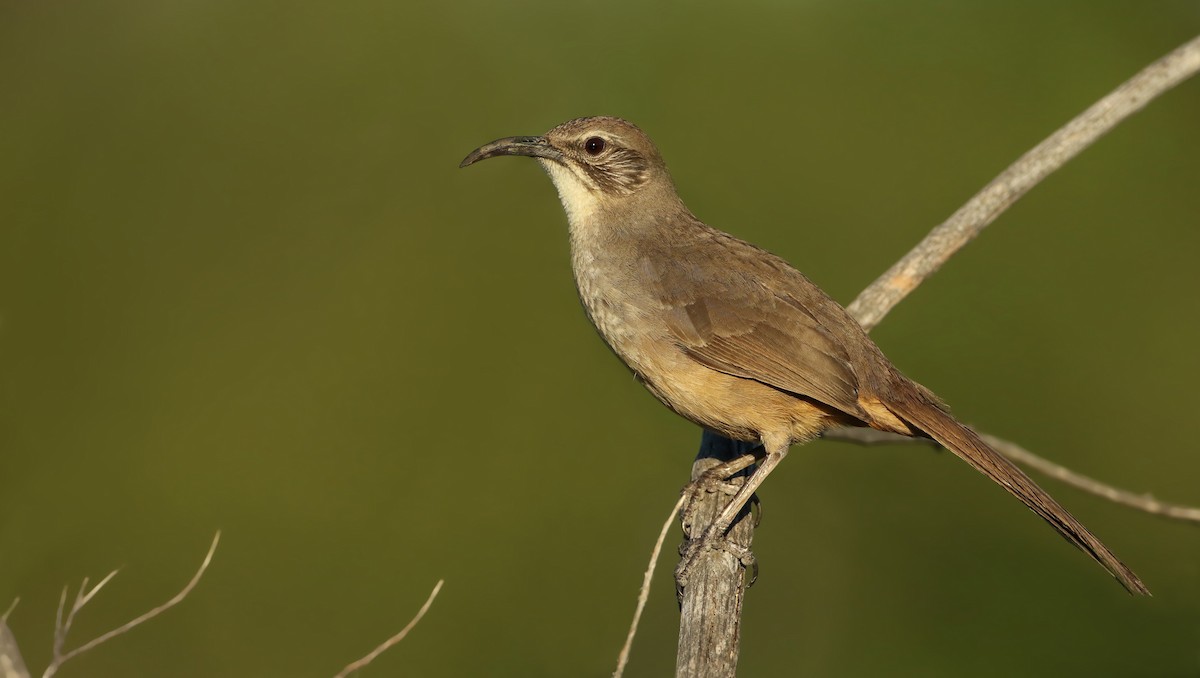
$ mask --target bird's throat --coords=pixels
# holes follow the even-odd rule
[[[601,199],[595,186],[590,185],[588,180],[562,164],[551,160],[538,159],[551,179],[556,189],[572,229],[584,226],[597,214],[601,205]]]

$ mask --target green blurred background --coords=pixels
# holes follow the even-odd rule
[[[22,596],[11,623],[32,666],[46,664],[59,586],[124,567],[73,633],[80,642],[168,598],[190,575],[218,527],[224,536],[210,573],[183,606],[67,666],[62,676],[328,676],[403,626],[440,577],[447,585],[425,622],[365,675],[606,676],[612,671],[650,545],[689,470],[700,432],[653,402],[593,335],[574,299],[561,206],[533,161],[500,159],[460,172],[456,163],[475,146],[501,136],[539,133],[570,117],[605,113],[634,119],[659,142],[686,201],[701,218],[784,255],[844,303],[1018,155],[1129,76],[1200,31],[1196,2],[1001,2],[498,3],[194,1],[0,2],[0,605]],[[919,448],[865,449],[823,442],[796,451],[762,493],[767,514],[756,544],[764,575],[747,596],[742,665],[744,676],[1200,675],[1200,530],[1123,509],[1046,480],[1045,485],[1143,575],[1156,597],[1136,601],[1005,494],[951,457]],[[944,396],[963,419],[1101,479],[1171,500],[1200,503],[1196,435],[1200,269],[1200,81],[1170,92],[1044,183],[893,313],[874,334],[900,367]],[[676,614],[668,563],[659,574],[628,676],[669,676],[674,663]]]

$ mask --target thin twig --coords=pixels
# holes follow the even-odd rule
[[[1200,524],[1200,508],[1163,502],[1148,494],[1139,494],[1109,485],[1041,457],[1010,441],[980,432],[979,436],[995,450],[1015,463],[1026,465],[1075,488],[1119,504],[1154,515],[1190,523]],[[920,444],[939,447],[937,443],[930,439],[909,437],[865,428],[847,428],[828,430],[823,437],[827,439],[866,445],[901,444]]]
[[[1047,475],[1086,492],[1113,502],[1148,513],[1175,520],[1200,524],[1200,508],[1168,503],[1159,501],[1149,494],[1139,494],[1108,485],[1038,456],[1012,442],[987,434],[979,434],[994,449],[1015,462],[1025,464]]]
[[[408,624],[399,632],[385,641],[364,657],[349,664],[338,673],[334,678],[345,678],[355,671],[362,669],[391,647],[402,640],[420,621],[429,609],[444,584],[444,580],[439,580],[433,588],[427,600]]]
[[[44,675],[49,676],[56,672],[60,665],[73,655],[78,654],[81,649],[64,655],[63,650],[67,637],[77,615],[93,598],[100,590],[116,576],[119,570],[114,570],[88,591],[89,578],[84,577],[71,608],[64,621],[63,614],[69,587],[63,587],[56,615],[56,625],[52,653],[54,659]]]
[[[613,674],[613,678],[621,678],[628,661],[632,644],[636,635],[639,623],[649,596],[652,580],[663,545],[670,529],[676,520],[687,495],[681,495],[668,516],[661,529],[652,551],[639,593],[633,618],[624,644],[619,654],[617,667]]]
[[[6,624],[7,620],[10,615],[16,608],[20,601],[20,597],[16,597],[2,615],[0,615],[0,624]]]
[[[868,331],[876,326],[893,307],[1024,194],[1123,120],[1169,89],[1200,71],[1200,37],[1197,37],[1150,65],[1089,108],[1020,158],[929,234],[913,249],[859,295],[847,309]]]
[[[51,678],[65,662],[115,637],[123,634],[173,607],[186,598],[198,583],[210,564],[219,542],[220,532],[218,530],[202,563],[197,571],[181,591],[169,600],[134,619],[66,653],[62,652],[68,632],[76,615],[118,572],[113,571],[94,587],[86,592],[88,579],[84,579],[71,610],[64,620],[62,615],[66,597],[66,588],[62,594],[56,620],[56,630],[52,661],[43,674],[43,678]]]

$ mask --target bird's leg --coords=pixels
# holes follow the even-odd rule
[[[787,447],[783,445],[782,449],[767,452],[760,462],[756,470],[749,477],[707,530],[706,537],[716,537],[724,534],[744,505],[751,501],[756,491],[766,478],[786,455],[788,451]]]
[[[691,528],[694,523],[700,500],[704,493],[720,493],[734,496],[740,487],[726,481],[736,474],[752,465],[765,454],[761,445],[749,452],[707,470],[687,485],[684,489],[688,496],[679,515],[681,524],[689,539],[693,537]]]
[[[740,547],[734,548],[725,541],[725,534],[744,506],[753,499],[757,489],[785,456],[788,451],[788,441],[764,441],[766,452],[754,473],[750,475],[732,498],[698,539],[689,539],[675,573],[677,588],[681,589],[686,585],[689,571],[693,567],[702,551],[707,548],[716,548],[729,551],[757,574],[757,565],[748,550]],[[741,462],[739,458],[730,463]]]

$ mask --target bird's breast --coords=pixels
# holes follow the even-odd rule
[[[584,252],[574,252],[572,259],[574,276],[579,298],[587,316],[606,343],[623,359],[627,358],[628,343],[637,331],[633,321],[637,313],[629,296],[629,291],[622,282],[615,266],[608,262]]]
[[[652,382],[655,376],[671,370],[671,364],[685,356],[668,330],[663,298],[660,290],[662,271],[646,265],[648,252],[655,252],[661,258],[670,259],[672,253],[659,238],[649,243],[635,223],[626,221],[603,224],[586,221],[571,224],[571,261],[578,294],[587,316],[601,337],[628,368],[645,381]]]

